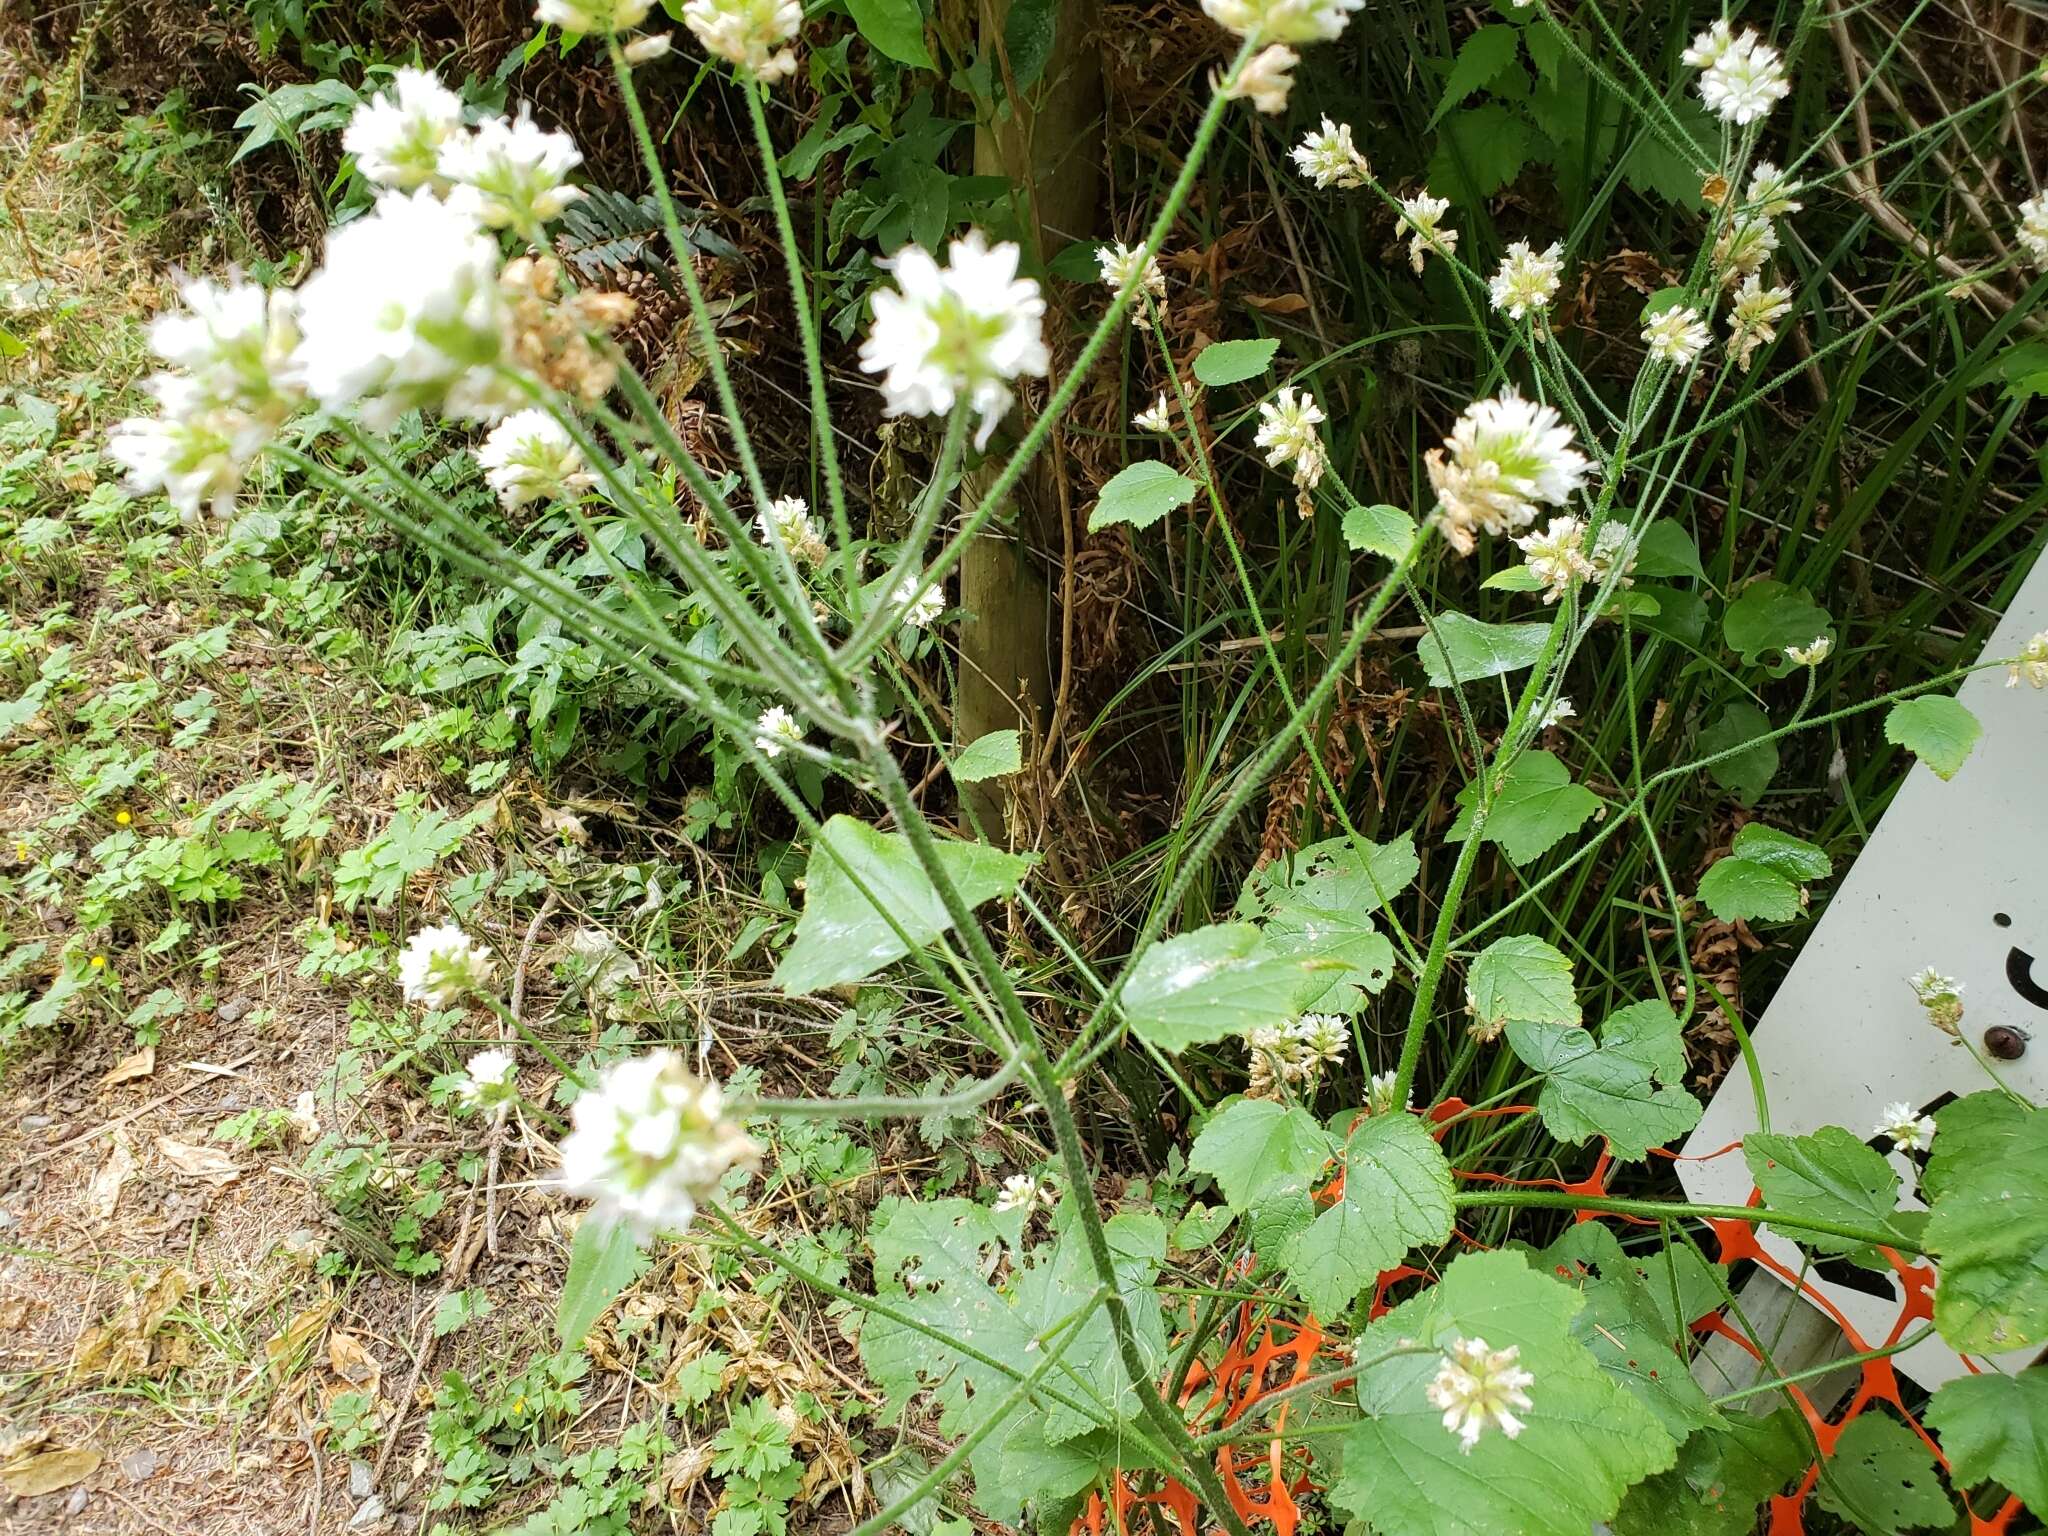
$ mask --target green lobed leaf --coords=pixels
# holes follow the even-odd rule
[[[1516,1347],[1520,1366],[1534,1375],[1530,1409],[1517,1411],[1525,1427],[1515,1439],[1491,1430],[1465,1455],[1425,1392],[1440,1363],[1432,1354],[1398,1356],[1361,1373],[1356,1392],[1366,1416],[1342,1440],[1342,1470],[1330,1496],[1338,1506],[1370,1519],[1375,1530],[1411,1536],[1581,1536],[1614,1514],[1628,1486],[1675,1464],[1676,1446],[1669,1432],[1602,1369],[1572,1326],[1585,1301],[1575,1289],[1531,1268],[1521,1252],[1498,1251],[1458,1256],[1435,1285],[1372,1323],[1357,1347],[1362,1358],[1411,1340],[1444,1349],[1459,1337],[1481,1337],[1494,1349]]]
[[[1735,794],[1744,806],[1754,804],[1775,777],[1781,764],[1777,742],[1757,740],[1772,729],[1768,717],[1759,709],[1743,700],[1729,705],[1699,733],[1697,745],[1702,756],[1710,756],[1751,743],[1747,748],[1706,768],[1710,778]]]
[[[1491,805],[1482,833],[1482,841],[1498,844],[1516,865],[1529,864],[1579,829],[1604,803],[1592,790],[1572,782],[1568,769],[1554,754],[1534,748],[1515,757]],[[1479,785],[1475,780],[1461,788],[1456,798],[1461,810],[1445,838],[1455,844],[1467,840],[1475,816]]]
[[[1684,1055],[1678,1020],[1663,1003],[1651,1001],[1633,1005],[1608,1018],[1597,1043],[1587,1030],[1550,1023],[1515,1021],[1506,1026],[1509,1043],[1524,1063],[1546,1077],[1536,1105],[1547,1129],[1561,1141],[1579,1145],[1596,1135],[1606,1138],[1614,1156],[1624,1161],[1638,1160],[1690,1131],[1700,1118],[1703,1106],[1683,1087]]]
[[[1287,1023],[1300,1013],[1298,998],[1317,963],[1278,953],[1252,923],[1213,924],[1149,946],[1137,960],[1123,994],[1123,1010],[1138,1034],[1162,1050],[1177,1052],[1194,1045],[1215,1042],[1260,1027]]]
[[[926,944],[952,927],[952,920],[907,839],[900,833],[883,833],[847,815],[836,815],[824,824],[807,866],[805,904],[794,939],[775,970],[773,981],[791,996],[866,977],[909,952],[883,912],[887,912],[913,943]],[[940,841],[939,862],[969,907],[1015,891],[1035,857],[1008,853],[978,843]],[[848,869],[857,874],[880,909],[854,884]]]
[[[1325,1171],[1338,1149],[1334,1140],[1303,1108],[1261,1099],[1240,1099],[1212,1115],[1190,1149],[1189,1166],[1214,1178],[1233,1212],[1245,1213],[1277,1194],[1303,1191]]]
[[[1937,1391],[1921,1417],[1939,1435],[1954,1483],[1960,1488],[1994,1481],[2016,1495],[2035,1512],[2048,1510],[2048,1367],[2037,1366],[2009,1376],[1992,1372],[1953,1379]]]
[[[1783,676],[1796,665],[1782,654],[1787,647],[1805,647],[1819,637],[1835,638],[1831,618],[1807,593],[1771,578],[1750,583],[1728,606],[1723,617],[1723,638],[1729,649],[1739,653],[1746,665],[1767,665],[1773,676]]]
[[[1278,338],[1255,339],[1215,342],[1205,346],[1192,364],[1195,377],[1205,386],[1217,387],[1238,383],[1261,375],[1268,369],[1279,346]]]
[[[1634,572],[1635,576],[1650,578],[1682,578],[1705,581],[1705,574],[1695,540],[1691,532],[1672,519],[1659,517],[1648,524],[1638,539]]]
[[[1325,1318],[1336,1318],[1383,1271],[1396,1266],[1412,1247],[1448,1240],[1453,1227],[1452,1178],[1447,1158],[1420,1119],[1403,1113],[1365,1117],[1348,1136],[1339,1154],[1345,1176],[1339,1197],[1295,1237],[1283,1255],[1289,1277],[1311,1310]]]
[[[1125,524],[1139,531],[1150,527],[1170,512],[1188,503],[1198,491],[1197,483],[1162,461],[1142,461],[1127,466],[1103,486],[1098,502],[1090,514],[1088,526],[1091,532],[1116,524]]]
[[[1681,1445],[1676,1466],[1631,1488],[1611,1525],[1615,1536],[1751,1536],[1758,1528],[1758,1507],[1810,1464],[1811,1445],[1792,1407],[1782,1406],[1763,1418],[1733,1412],[1720,1424],[1697,1430]]]
[[[1312,978],[1298,999],[1303,1010],[1354,1013],[1365,1007],[1366,995],[1381,992],[1393,971],[1393,944],[1373,923],[1373,913],[1413,879],[1418,868],[1411,836],[1404,834],[1388,844],[1353,847],[1346,838],[1331,839],[1266,866],[1249,879],[1236,909],[1247,917],[1260,917],[1269,944],[1277,953],[1342,963],[1351,969]]]
[[[1022,766],[1020,733],[1015,728],[986,733],[955,755],[950,765],[951,774],[957,782],[975,783],[1016,773]]]
[[[1395,562],[1404,559],[1413,545],[1417,531],[1414,519],[1403,509],[1385,504],[1354,506],[1347,509],[1342,519],[1341,532],[1347,547],[1355,551],[1380,554]]]
[[[2029,1348],[2048,1340],[2048,1112],[2016,1103],[1993,1089],[1955,1101],[1936,1112],[1938,1131],[1921,1185],[1932,1209],[1923,1237],[1939,1258],[1934,1320],[1943,1338],[1960,1351],[1990,1353]]]
[[[1931,1450],[1904,1424],[1875,1409],[1858,1414],[1843,1430],[1816,1490],[1817,1502],[1852,1522],[1853,1528],[1870,1536],[1896,1536],[1905,1531],[1947,1525],[1955,1519],[1955,1508],[1942,1487]]]
[[[1746,859],[1730,856],[1717,861],[1701,879],[1697,895],[1700,901],[1721,921],[1754,920],[1786,921],[1798,916],[1801,910],[1800,887],[1775,870]]]
[[[1886,739],[1909,750],[1943,780],[1952,779],[1961,768],[1983,733],[1978,718],[1955,697],[1929,694],[1896,703],[1888,712],[1884,727]]]
[[[1042,77],[1053,50],[1059,5],[1057,0],[1011,0],[1004,21],[1004,46],[1010,78],[1020,92],[1029,91]]]
[[[1417,641],[1417,652],[1430,685],[1440,687],[1465,684],[1525,669],[1537,662],[1549,637],[1548,623],[1492,624],[1453,611],[1436,616],[1432,633],[1426,633]]]
[[[1840,1126],[1826,1126],[1806,1137],[1754,1131],[1743,1142],[1744,1156],[1766,1208],[1881,1231],[1896,1231],[1899,1178],[1887,1158]],[[1796,1228],[1773,1227],[1781,1236],[1823,1253],[1842,1253],[1867,1266],[1884,1268],[1884,1261],[1854,1240]]]
[[[861,36],[879,52],[897,63],[927,69],[935,68],[924,39],[923,14],[917,0],[848,0],[848,9]]]
[[[1758,822],[1750,822],[1737,832],[1731,844],[1732,853],[1744,859],[1762,865],[1793,880],[1808,881],[1824,879],[1832,875],[1832,861],[1823,849],[1794,835]]]
[[[1464,207],[1475,207],[1512,181],[1541,147],[1534,130],[1524,118],[1498,102],[1488,102],[1472,108],[1452,112],[1439,124],[1437,145],[1425,175],[1429,189]]]
[[[1463,42],[1453,63],[1437,106],[1426,126],[1433,129],[1447,112],[1490,84],[1517,56],[1518,29],[1506,25],[1490,24],[1478,28]]]
[[[1574,990],[1571,962],[1551,943],[1531,935],[1514,935],[1494,941],[1475,959],[1468,977],[1467,998],[1475,1027],[1490,1034],[1515,1021],[1563,1026],[1578,1026],[1583,1018]]]

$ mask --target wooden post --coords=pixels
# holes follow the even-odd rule
[[[961,662],[954,738],[962,746],[995,729],[1019,729],[1030,751],[1043,750],[1032,738],[1047,725],[1052,699],[1052,592],[1036,550],[1061,547],[1059,478],[1066,468],[1049,452],[1020,480],[1016,499],[969,548],[961,565],[961,604],[970,616],[960,627]],[[1103,156],[1101,68],[1096,52],[1097,0],[1056,0],[1055,36],[1039,83],[1007,102],[1002,119],[977,131],[976,173],[1002,175],[1018,186],[1027,221],[1023,239],[1042,261],[1095,228]],[[991,838],[1005,842],[1013,796],[1007,780],[962,787]],[[1001,46],[1012,0],[980,0],[980,34],[1003,76],[1012,75]],[[973,506],[994,474],[986,468],[966,476],[962,500]]]

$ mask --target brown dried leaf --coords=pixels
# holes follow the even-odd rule
[[[1285,315],[1300,313],[1308,309],[1309,303],[1305,296],[1300,294],[1286,294],[1273,296],[1243,295],[1243,302],[1266,313]]]
[[[218,1185],[225,1185],[239,1178],[242,1170],[227,1154],[216,1148],[180,1142],[167,1137],[159,1137],[156,1144],[158,1153],[179,1172]]]
[[[88,1193],[89,1203],[94,1215],[103,1220],[114,1216],[124,1183],[137,1167],[133,1145],[125,1134],[117,1133],[106,1160],[90,1181]]]
[[[328,1357],[330,1370],[351,1388],[374,1396],[381,1381],[381,1369],[358,1337],[336,1328],[328,1336]]]
[[[0,1479],[9,1493],[17,1497],[32,1497],[58,1491],[83,1481],[97,1470],[103,1459],[100,1452],[86,1448],[68,1448],[38,1453],[0,1468]]]
[[[152,1075],[155,1067],[155,1045],[148,1045],[124,1058],[101,1078],[101,1087],[108,1087]]]
[[[282,1376],[305,1351],[310,1343],[326,1325],[337,1308],[333,1299],[325,1299],[302,1310],[264,1344],[266,1371],[273,1376]]]

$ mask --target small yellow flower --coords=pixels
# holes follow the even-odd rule
[[[106,956],[102,954],[94,954],[88,963],[93,970],[102,970],[106,967],[107,961]]]
[[[114,819],[119,826],[127,826],[131,824],[133,819],[132,812],[124,808],[117,811]]]
[[[26,841],[17,840],[15,847],[15,855],[18,860],[26,861],[30,856],[31,851]]]

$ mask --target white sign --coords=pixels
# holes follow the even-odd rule
[[[1994,1085],[1969,1050],[1928,1023],[1907,978],[1927,966],[1965,983],[1963,1034],[1982,1053],[1985,1030],[2002,1025],[2033,1036],[2018,1059],[1993,1063],[2010,1087],[2037,1103],[2048,1102],[2048,692],[2007,687],[2003,670],[1975,673],[1958,694],[1983,724],[1984,735],[1955,779],[1944,782],[1916,763],[1859,857],[1840,882],[1800,956],[1752,1033],[1767,1089],[1772,1131],[1802,1135],[1833,1123],[1867,1136],[1887,1104],[1903,1101],[1920,1111]],[[1750,1076],[1738,1065],[1725,1078],[1684,1151],[1697,1157],[1758,1129]],[[1807,1275],[1873,1346],[1883,1340],[1900,1310],[1896,1276],[1858,1271],[1858,1281],[1892,1293],[1890,1299]],[[1987,657],[2015,655],[2031,635],[2048,629],[2048,559],[2037,564],[1987,646]],[[1676,1166],[1689,1196],[1700,1203],[1743,1203],[1753,1184],[1740,1153]],[[1962,1362],[1936,1337],[1894,1358],[1899,1369],[1929,1389],[1965,1372]],[[1802,1262],[1794,1245],[1761,1231],[1762,1245],[1797,1274]],[[1914,1208],[1915,1170],[1905,1158],[1891,1154]],[[2013,1370],[2031,1356],[1998,1361]]]

